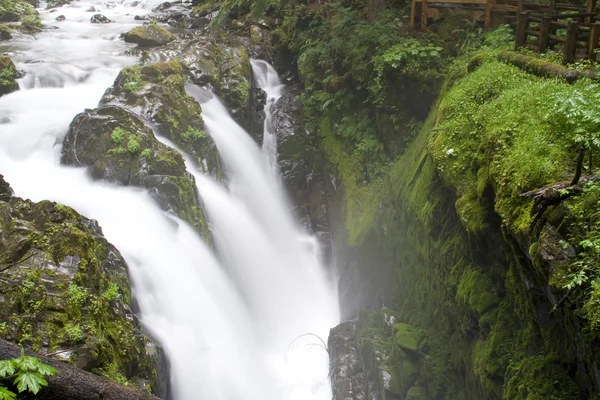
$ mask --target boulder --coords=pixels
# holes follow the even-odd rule
[[[137,27],[126,33],[124,37],[125,42],[131,43],[135,43],[143,47],[161,46],[167,44],[175,39],[174,35],[165,29],[154,23],[150,23],[150,24]]]
[[[61,22],[66,20],[66,17],[63,15],[61,15],[57,17],[56,20],[56,21]]]
[[[18,73],[14,64],[8,56],[0,54],[0,96],[10,93],[19,89],[19,86],[16,80]]]
[[[103,24],[110,23],[113,21],[101,14],[95,14],[90,18],[90,22],[93,23]]]
[[[251,114],[250,109],[250,99],[252,75],[249,56],[243,46],[230,46],[216,43],[208,38],[202,38],[188,44],[183,50],[180,57],[186,67],[186,71],[191,74],[196,84],[203,86],[210,86],[231,112],[232,117],[239,123],[246,127]]]
[[[32,4],[24,0],[5,0],[0,3],[0,22],[16,22],[29,20],[30,24],[33,18],[36,20],[36,24],[39,25],[40,23],[39,15]]]
[[[0,25],[0,41],[8,40],[12,39],[11,29],[9,26],[5,25]]]
[[[183,72],[181,64],[177,61],[151,64],[142,67],[134,66],[123,69],[115,81],[114,85],[106,91],[100,102],[104,105],[112,104],[119,105],[125,105],[134,109],[147,121],[151,121],[157,131],[172,141],[193,158],[196,163],[204,172],[218,175],[220,169],[218,152],[211,140],[205,132],[201,114],[202,110],[197,101],[188,95],[185,89]]]
[[[0,338],[29,347],[36,351],[122,383],[148,382],[154,393],[165,393],[164,383],[167,372],[164,355],[153,341],[142,333],[140,323],[131,309],[131,294],[126,263],[118,250],[105,239],[96,221],[85,218],[69,207],[48,201],[34,202],[11,196],[9,185],[0,177],[0,275],[2,282]]]
[[[205,217],[199,203],[193,178],[186,170],[184,160],[180,153],[158,141],[151,130],[140,117],[120,106],[108,105],[92,110],[87,110],[75,117],[64,140],[61,161],[64,165],[87,166],[93,179],[101,179],[127,186],[145,187],[162,208],[176,213],[201,233],[208,233],[208,228]]]

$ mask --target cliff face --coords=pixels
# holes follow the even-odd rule
[[[166,394],[167,365],[161,350],[151,339],[141,332],[141,326],[131,307],[131,293],[126,263],[116,248],[106,241],[96,221],[85,218],[69,207],[48,201],[36,203],[13,196],[9,185],[0,177],[0,278],[3,284],[0,299],[0,312],[3,317],[0,326],[0,337],[66,361],[80,368],[106,376],[120,383],[133,382],[162,396]]]
[[[575,88],[561,82],[543,80],[492,60],[472,71],[452,76],[416,139],[390,168],[377,214],[362,241],[350,251],[361,255],[350,268],[341,268],[341,290],[355,300],[349,308],[371,308],[371,321],[360,311],[353,342],[357,349],[374,340],[381,347],[374,366],[372,353],[358,350],[359,365],[366,381],[367,398],[455,399],[540,399],[597,398],[598,338],[593,303],[594,293],[576,278],[583,273],[591,279],[595,254],[586,247],[595,234],[595,184],[584,184],[581,195],[549,207],[534,226],[531,200],[518,195],[523,192],[570,179],[576,171],[577,142],[561,117],[561,99],[580,92],[586,101],[584,84]],[[420,332],[410,353],[403,346],[406,329]],[[334,383],[340,380],[339,353],[333,352]],[[340,326],[331,332],[330,347],[345,337]],[[334,385],[338,398],[360,398],[349,392]],[[377,311],[379,298],[390,310]],[[395,324],[383,325],[388,315],[393,315]],[[411,368],[398,366],[410,362]],[[399,382],[395,387],[384,382]],[[356,303],[357,292],[363,300]]]

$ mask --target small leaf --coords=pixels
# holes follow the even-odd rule
[[[47,382],[42,375],[36,372],[25,372],[18,375],[14,382],[19,392],[28,391],[34,394],[38,393],[42,386],[47,386]]]
[[[46,364],[40,363],[40,364],[37,369],[37,370],[40,374],[45,375],[51,376],[56,374],[57,372],[57,370],[51,366]]]
[[[16,394],[8,390],[5,386],[1,385],[0,386],[0,400],[15,400],[16,398]]]
[[[40,360],[35,357],[27,356],[22,355],[21,357],[14,359],[14,361],[19,369],[24,370],[36,370],[41,363]]]
[[[13,375],[15,372],[15,366],[12,360],[0,360],[0,377],[5,377]]]

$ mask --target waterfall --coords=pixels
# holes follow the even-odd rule
[[[277,139],[272,122],[273,107],[282,94],[283,87],[277,73],[271,65],[261,60],[251,60],[251,64],[255,80],[259,88],[263,90],[266,95],[266,99],[264,111],[265,115],[263,134],[263,149],[269,157],[270,164],[276,173],[278,172],[277,163]]]
[[[105,10],[101,1],[83,1],[61,8],[68,21],[59,30],[40,33],[35,41],[22,36],[9,43],[13,60],[27,74],[20,82],[22,90],[0,98],[0,139],[0,171],[12,185],[17,195],[37,201],[48,199],[69,205],[88,217],[98,220],[108,240],[119,249],[128,263],[134,295],[140,305],[142,323],[162,345],[170,358],[173,395],[178,400],[330,400],[331,393],[328,381],[328,356],[315,337],[301,335],[309,332],[326,340],[329,328],[339,319],[335,292],[320,263],[317,242],[300,229],[292,216],[276,175],[276,137],[271,124],[271,110],[281,91],[276,72],[268,64],[258,61],[253,62],[257,83],[268,91],[264,153],[243,129],[236,124],[216,97],[202,103],[206,126],[222,157],[227,175],[226,185],[191,169],[207,211],[218,253],[214,253],[186,223],[159,209],[145,191],[91,180],[83,169],[59,165],[60,144],[73,117],[85,108],[93,108],[121,68],[134,62],[133,58],[119,55],[127,48],[117,35],[135,25],[127,2]],[[92,5],[118,23],[91,25],[85,9]],[[52,23],[55,15],[42,10],[43,22]],[[147,1],[142,7],[154,6]]]

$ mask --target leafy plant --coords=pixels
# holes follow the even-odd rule
[[[0,360],[0,378],[4,381],[12,380],[12,384],[16,386],[18,393],[27,392],[36,394],[44,387],[48,385],[47,380],[43,377],[55,375],[58,371],[52,366],[42,363],[37,357],[25,356],[22,348],[20,357],[6,360]],[[7,388],[4,384],[0,383],[0,400],[12,400],[16,399],[16,394]]]

